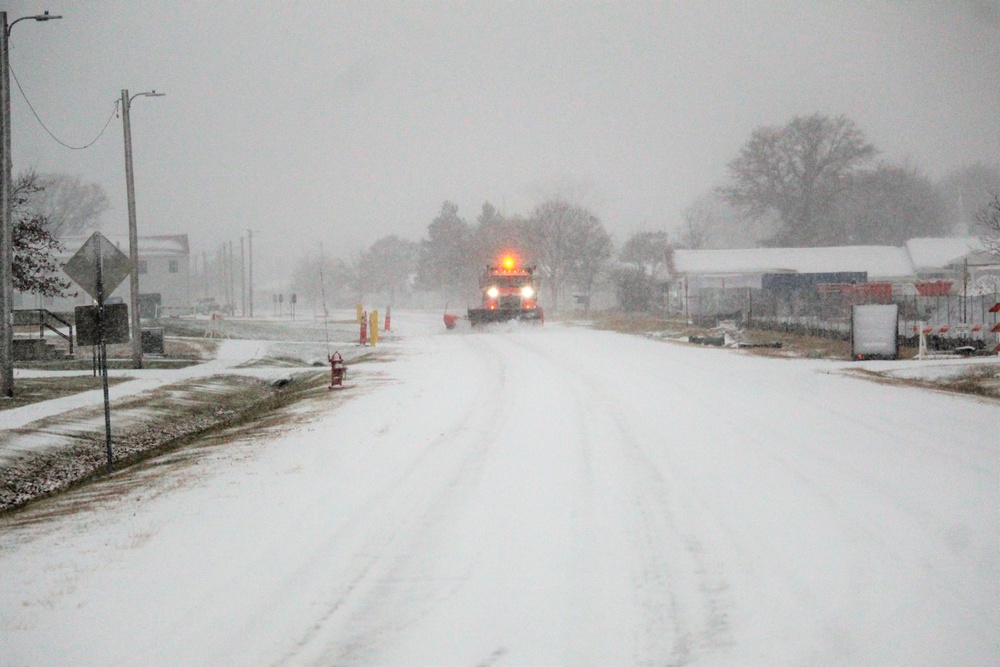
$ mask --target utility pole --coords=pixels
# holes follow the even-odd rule
[[[240,264],[241,290],[241,317],[247,317],[246,285],[246,278],[245,271],[246,267],[245,256],[244,239],[241,235],[240,242],[240,256],[241,260]]]
[[[30,19],[41,22],[63,17],[50,15],[47,11],[40,15],[19,18],[8,24],[7,12],[3,10],[0,14],[0,117],[0,185],[0,254],[0,397],[13,397],[13,257],[12,186],[11,129],[9,50],[9,36],[14,25],[20,21]]]
[[[225,303],[231,306],[232,302],[231,294],[230,271],[228,249],[228,244],[223,241],[221,248],[222,285]]]
[[[13,250],[12,215],[12,188],[11,175],[12,169],[10,131],[10,97],[8,40],[10,29],[7,20],[7,12],[0,12],[0,71],[0,111],[2,118],[0,129],[3,134],[0,144],[0,169],[2,169],[2,200],[0,214],[2,218],[2,227],[0,257],[0,302],[2,313],[0,317],[0,371],[0,393],[5,397],[13,397],[13,344],[12,301],[13,297],[12,278]]]
[[[963,281],[962,314],[962,322],[967,323],[968,279],[969,276],[968,271],[968,257],[966,257],[963,264]]]
[[[130,122],[130,106],[133,99],[140,96],[156,97],[165,95],[154,91],[141,93],[130,96],[127,89],[122,89],[121,96],[126,176],[129,234],[129,252],[132,268],[130,275],[130,319],[131,323],[133,368],[141,370],[143,358],[138,300],[139,296],[139,267],[134,179]]]
[[[248,295],[249,313],[250,318],[254,317],[253,286],[253,246],[252,242],[253,236],[253,230],[248,228],[248,245],[249,267]]]
[[[231,311],[230,316],[234,315],[236,310],[235,285],[235,268],[234,247],[231,239],[228,244],[229,273],[230,301]]]
[[[218,247],[216,251],[216,288],[219,298],[220,305],[224,308],[228,298],[228,293],[225,286],[225,261],[224,250],[225,246],[223,242],[223,245]]]

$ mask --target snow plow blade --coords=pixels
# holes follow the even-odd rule
[[[471,326],[475,327],[479,325],[517,321],[541,324],[545,321],[542,309],[538,308],[530,309],[469,309],[468,311],[468,318]]]

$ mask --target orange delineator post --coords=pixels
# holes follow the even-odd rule
[[[379,321],[377,310],[373,310],[370,316],[370,342],[372,347],[376,346],[378,341]]]
[[[386,311],[384,326],[384,331],[390,331],[391,306],[387,306]]]

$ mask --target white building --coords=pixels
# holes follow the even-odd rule
[[[138,237],[139,288],[139,307],[141,317],[155,317],[156,307],[185,308],[191,306],[191,294],[188,238],[186,234],[176,235]],[[43,297],[15,292],[13,307],[17,309],[43,308],[55,312],[70,312],[77,306],[93,304],[93,299],[74,283],[69,291],[77,291],[76,297]],[[58,259],[61,264],[68,260],[83,246],[88,237],[68,237],[61,240],[66,250]],[[111,294],[108,301],[130,303],[130,285],[127,277]],[[106,236],[111,242],[127,255],[129,251],[128,236]]]
[[[913,238],[901,246],[851,246],[843,247],[676,250],[669,265],[656,277],[663,287],[667,309],[695,315],[708,315],[732,313],[748,307],[753,290],[775,295],[779,301],[795,290],[819,292],[842,285],[853,291],[852,283],[860,283],[858,290],[871,297],[885,298],[927,296],[995,297],[1000,284],[1000,258],[988,254],[978,237]]]
[[[810,274],[865,273],[869,282],[913,283],[918,281],[948,279],[960,284],[963,271],[968,271],[969,279],[1000,271],[1000,259],[985,252],[977,237],[952,238],[921,238],[908,240],[904,246],[846,246],[842,247],[675,250],[671,266],[659,277],[664,281],[684,281],[689,288],[702,287],[725,288],[748,287],[761,288],[763,276],[771,274]]]

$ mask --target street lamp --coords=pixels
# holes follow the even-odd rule
[[[139,285],[138,246],[133,171],[131,135],[130,124],[130,106],[133,99],[140,96],[152,97],[165,96],[154,91],[138,93],[130,97],[127,89],[123,89],[121,99],[123,118],[124,142],[128,211],[130,260],[132,264],[130,276],[130,296],[133,368],[142,369],[142,347],[140,321],[138,307]]]
[[[0,12],[0,117],[0,133],[0,217],[0,290],[0,396],[13,397],[13,275],[12,178],[11,138],[10,121],[11,115],[10,102],[9,37],[14,24],[24,20],[46,21],[63,17],[50,15],[47,11],[40,15],[22,17],[8,24],[7,12]]]

